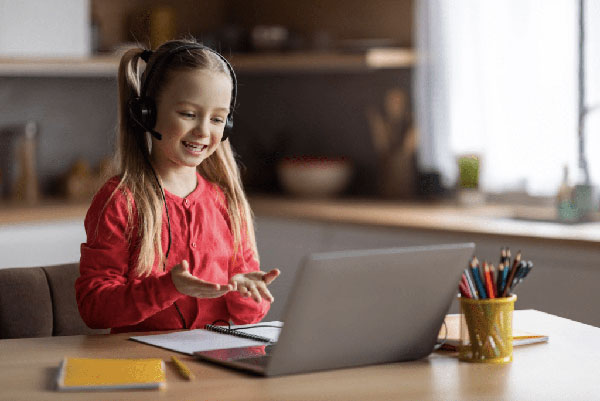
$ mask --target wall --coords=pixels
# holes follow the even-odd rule
[[[116,80],[104,78],[0,78],[0,125],[18,123],[28,120],[33,120],[39,122],[38,163],[37,170],[42,188],[46,194],[54,194],[58,190],[57,181],[78,158],[84,158],[94,165],[98,164],[101,159],[110,155],[114,148],[116,121],[116,101],[117,97]]]
[[[385,93],[392,88],[402,88],[409,93],[411,72],[407,70],[383,70],[382,71],[351,73],[322,73],[253,75],[240,74],[239,106],[235,115],[235,133],[231,140],[247,168],[243,174],[248,190],[265,192],[278,190],[275,167],[277,160],[286,156],[308,155],[313,156],[344,156],[354,163],[355,172],[351,186],[346,192],[350,194],[375,194],[377,180],[376,155],[366,114],[367,106],[381,107]]]

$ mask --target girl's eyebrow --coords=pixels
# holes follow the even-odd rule
[[[175,104],[180,105],[191,105],[196,108],[201,109],[203,108],[201,106],[190,101],[180,101]],[[229,107],[217,107],[213,109],[216,111],[220,111],[229,112]]]

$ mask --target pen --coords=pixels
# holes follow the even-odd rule
[[[194,375],[193,374],[186,365],[183,364],[177,357],[173,356],[171,358],[173,363],[174,363],[178,371],[185,379],[190,380],[194,379]]]
[[[521,261],[517,272],[515,276],[515,279],[511,288],[511,291],[513,291],[515,287],[523,281],[528,272],[528,262],[526,261]]]

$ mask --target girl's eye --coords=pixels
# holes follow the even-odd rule
[[[224,119],[220,117],[215,117],[217,118],[213,118],[213,121],[216,123],[221,124],[225,122],[225,119]]]
[[[187,118],[194,118],[195,116],[195,114],[194,113],[184,112],[179,112],[180,115]]]

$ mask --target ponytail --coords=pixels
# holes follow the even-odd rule
[[[157,258],[162,262],[163,256],[161,240],[162,220],[162,195],[149,163],[150,147],[150,142],[144,131],[137,123],[130,112],[130,103],[132,99],[140,95],[141,82],[139,62],[143,53],[143,49],[131,49],[123,55],[119,66],[118,77],[119,106],[118,110],[119,126],[117,161],[121,175],[120,182],[115,190],[128,190],[130,194],[128,198],[128,228],[132,228],[136,223],[138,230],[129,229],[129,233],[137,232],[137,239],[129,237],[130,246],[133,239],[139,246],[139,252],[135,268],[137,276],[150,275]],[[133,222],[133,203],[136,207],[137,221]]]

